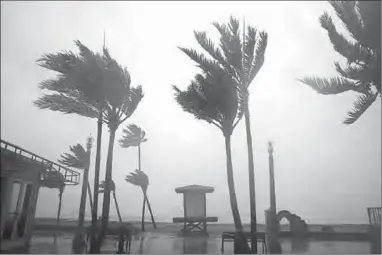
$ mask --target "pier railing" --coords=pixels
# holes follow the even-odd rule
[[[35,154],[18,146],[8,142],[1,139],[1,155],[2,159],[6,152],[11,153],[17,157],[21,157],[28,160],[32,160],[45,166],[46,168],[46,173],[53,172],[58,172],[62,174],[64,178],[65,185],[75,185],[79,184],[80,177],[80,173],[70,169],[66,167],[51,161]],[[43,178],[47,176],[46,174],[43,174],[42,177]]]

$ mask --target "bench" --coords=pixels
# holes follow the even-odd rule
[[[174,217],[173,219],[173,223],[184,223],[184,226],[183,231],[186,232],[190,232],[194,229],[199,229],[200,232],[202,232],[206,233],[207,231],[207,222],[216,222],[218,221],[218,217],[189,217],[185,219],[184,217]],[[199,226],[203,223],[203,227]]]
[[[221,237],[222,239],[221,253],[223,254],[224,252],[224,246],[225,242],[233,242],[235,237],[235,232],[223,232]],[[257,243],[260,243],[262,248],[262,253],[265,254],[268,252],[267,249],[267,247],[265,239],[265,233],[257,233]],[[244,232],[244,234],[246,238],[249,243],[251,242],[251,236],[250,232]]]

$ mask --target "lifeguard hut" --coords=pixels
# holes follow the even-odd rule
[[[188,186],[180,187],[175,189],[175,192],[183,194],[184,217],[174,217],[173,220],[174,223],[183,223],[184,225],[183,230],[182,228],[183,233],[198,232],[202,233],[207,234],[207,222],[217,222],[219,217],[207,217],[206,210],[206,194],[214,192],[214,188],[212,187],[197,185],[190,185]]]

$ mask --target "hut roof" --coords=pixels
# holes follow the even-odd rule
[[[211,193],[215,190],[214,189],[213,187],[198,185],[189,185],[187,186],[179,187],[175,189],[175,192],[178,193],[195,192]]]

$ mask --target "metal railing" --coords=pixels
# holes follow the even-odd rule
[[[3,157],[3,154],[7,151],[11,152],[16,156],[22,157],[28,160],[32,160],[45,166],[47,168],[45,173],[54,172],[58,172],[62,174],[64,178],[65,185],[75,185],[79,184],[80,177],[80,173],[70,169],[66,167],[51,161],[35,154],[18,146],[8,142],[1,139],[1,157]],[[47,173],[42,175],[43,178],[47,176]]]
[[[381,207],[369,207],[367,209],[369,220],[370,225],[381,225]]]

